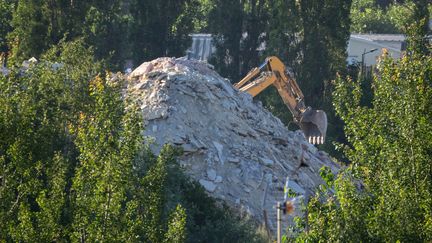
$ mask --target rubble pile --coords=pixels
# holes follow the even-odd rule
[[[145,135],[154,139],[154,149],[156,153],[165,142],[184,148],[184,154],[179,158],[179,162],[188,174],[202,185],[212,197],[224,201],[232,207],[262,222],[264,209],[272,217],[277,200],[282,201],[284,184],[287,176],[289,177],[289,187],[299,195],[307,195],[323,182],[319,175],[319,169],[323,166],[329,166],[335,173],[338,169],[338,165],[331,161],[326,153],[319,151],[312,145],[307,142],[300,131],[289,131],[282,122],[263,107],[259,101],[253,101],[251,96],[233,88],[229,81],[223,78],[213,70],[210,65],[197,61],[180,58],[160,58],[144,63],[129,75],[128,94],[138,100],[146,125]],[[267,222],[272,230],[276,227],[276,222],[272,219]]]

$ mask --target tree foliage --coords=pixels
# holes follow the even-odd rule
[[[252,67],[257,65],[258,61],[257,49],[260,44],[260,39],[264,29],[264,18],[265,10],[264,8],[265,0],[236,1],[222,0],[212,0],[208,18],[208,28],[214,37],[214,43],[216,48],[216,52],[211,62],[215,66],[217,71],[234,82],[240,78],[242,74],[247,72]]]
[[[149,0],[145,1],[131,1],[131,6],[130,10],[132,19],[131,18],[130,41],[132,43],[133,51],[132,56],[134,60],[141,63],[143,59],[151,59],[162,56],[177,56],[184,55],[186,50],[189,46],[190,42],[189,35],[194,29],[194,20],[197,15],[197,9],[199,9],[199,1],[193,0],[171,1],[154,1]]]
[[[309,203],[308,230],[298,234],[298,240],[355,241],[432,241],[431,165],[428,161],[431,153],[431,68],[430,48],[425,37],[431,32],[427,28],[431,6],[427,0],[412,1],[364,0],[343,1],[317,0],[256,0],[230,1],[224,0],[140,1],[0,0],[0,56],[4,51],[11,74],[0,77],[0,223],[0,241],[106,241],[189,242],[260,242],[248,222],[240,221],[225,207],[219,208],[197,183],[191,182],[182,172],[174,158],[181,152],[170,146],[164,147],[159,155],[151,154],[147,143],[140,135],[143,129],[134,102],[122,98],[121,91],[126,82],[121,75],[101,71],[106,67],[121,69],[126,62],[139,62],[161,56],[183,56],[190,43],[189,34],[197,30],[211,32],[215,39],[216,53],[211,61],[222,75],[235,82],[268,55],[278,55],[288,67],[292,67],[308,105],[326,110],[330,121],[328,139],[341,141],[341,126],[332,114],[336,113],[344,120],[347,145],[340,145],[352,164],[333,181],[326,171],[321,172],[329,181]],[[345,72],[346,45],[349,36],[350,24],[353,32],[408,33],[408,52],[399,62],[383,57],[371,87],[370,102],[365,106],[364,83],[337,77],[334,88],[328,81]],[[259,97],[269,109],[288,122],[289,113],[275,90],[269,89]],[[26,69],[18,67],[21,62],[33,56],[41,60]]]
[[[304,1],[300,7],[301,9],[302,22],[304,34],[302,44],[302,52],[303,58],[301,62],[300,74],[298,79],[305,91],[305,99],[311,106],[320,107],[329,96],[324,95],[326,84],[335,77],[337,72],[343,72],[345,69],[346,51],[346,47],[349,37],[349,27],[350,23],[349,16],[349,10],[351,5],[351,1],[326,1],[318,0],[316,1]]]
[[[181,205],[177,205],[176,210],[171,213],[169,221],[168,230],[166,233],[165,237],[165,241],[168,242],[178,243],[185,242],[186,238],[186,218],[187,216],[185,210]]]
[[[74,122],[76,111],[81,108],[77,101],[86,102],[85,97],[80,93],[82,85],[97,68],[97,63],[92,66],[85,62],[94,63],[90,57],[82,56],[79,61],[82,65],[76,64],[74,59],[68,61],[76,68],[73,75],[68,75],[69,71],[66,67],[54,70],[52,63],[48,61],[32,67],[24,72],[14,68],[10,75],[0,77],[1,99],[1,143],[0,147],[1,175],[1,205],[0,216],[3,223],[1,235],[4,240],[23,241],[43,241],[61,238],[66,230],[60,222],[64,215],[63,206],[67,204],[65,193],[70,186],[66,183],[66,178],[71,172],[75,159],[76,151],[67,132],[67,124]],[[70,45],[63,51],[82,54],[83,50],[74,45]]]
[[[120,74],[101,73],[102,64],[95,61],[90,48],[85,48],[84,39],[73,42],[63,42],[44,55],[40,62],[32,64],[28,69],[11,68],[11,73],[6,76],[0,75],[0,159],[0,241],[48,242],[53,241],[72,241],[91,242],[95,241],[146,242],[208,242],[208,239],[233,241],[259,241],[249,224],[240,224],[227,212],[217,207],[214,201],[208,197],[200,186],[189,181],[174,160],[180,151],[170,146],[165,146],[157,157],[151,153],[147,142],[143,140],[141,118],[132,100],[121,98],[125,80]]]
[[[98,0],[84,1],[54,0],[47,1],[31,0],[3,0],[0,5],[2,12],[0,16],[1,51],[5,49],[11,49],[13,54],[10,58],[11,62],[19,63],[34,56],[38,58],[46,51],[63,40],[71,41],[82,37],[86,43],[94,48],[94,54],[98,60],[104,59],[110,68],[122,69],[128,60],[138,62],[161,56],[183,56],[190,43],[189,34],[194,30],[199,14],[196,7],[200,2],[196,0],[174,1],[163,2],[151,0],[143,1],[102,1]],[[9,43],[6,45],[5,36],[8,36]]]
[[[430,162],[430,154],[432,147],[430,130],[432,115],[431,105],[432,95],[432,59],[430,55],[425,55],[414,48],[409,50],[409,54],[396,61],[388,57],[384,53],[379,64],[379,73],[374,77],[372,106],[365,106],[361,104],[362,90],[359,82],[338,77],[334,96],[334,103],[337,114],[343,119],[349,145],[345,146],[345,154],[352,163],[334,182],[334,195],[325,191],[314,198],[309,205],[309,232],[302,234],[300,239],[339,241],[383,241],[426,242],[431,240],[432,230],[432,200],[432,166]]]
[[[400,26],[396,26],[391,17],[391,13],[403,11],[405,9],[398,4],[392,5],[386,9],[381,7],[375,3],[375,0],[354,0],[351,9],[352,23],[351,27],[351,31],[355,33],[400,33]],[[398,14],[398,16],[402,16]]]
[[[422,4],[421,11],[426,11],[432,7],[431,3],[423,0],[419,1],[382,1],[382,2],[374,0],[354,0],[351,9],[351,16],[352,22],[351,27],[351,31],[355,33],[364,33],[397,34],[406,33],[414,19],[418,19],[418,5]]]
[[[329,122],[327,137],[327,143],[320,147],[335,156],[340,157],[342,156],[333,149],[332,141],[344,142],[341,122],[334,114],[331,104],[331,99],[332,86],[330,81],[336,77],[336,73],[346,73],[346,48],[349,37],[351,1],[281,1],[275,0],[269,5],[271,10],[270,24],[267,29],[268,37],[266,55],[275,55],[281,58],[287,67],[292,69],[296,79],[305,96],[305,104],[316,109],[322,109],[327,113]],[[292,120],[291,116],[275,89],[269,89],[264,92],[258,98],[263,101],[265,107],[269,109],[286,123]],[[297,129],[296,125],[291,127]]]
[[[4,53],[8,51],[8,46],[6,37],[8,33],[12,30],[11,23],[13,9],[14,5],[14,1],[11,1],[4,0],[0,1],[0,53]]]
[[[5,28],[8,38],[7,50],[13,50],[7,59],[8,65],[17,64],[33,56],[39,58],[43,52],[62,41],[70,41],[81,37],[87,45],[92,47],[97,60],[103,60],[110,69],[118,70],[133,66],[147,60],[162,56],[183,56],[190,45],[190,33],[197,31],[209,32],[213,34],[216,52],[210,61],[219,73],[235,82],[243,76],[253,67],[258,66],[265,56],[276,55],[295,71],[297,79],[305,94],[307,104],[317,108],[329,109],[329,98],[328,81],[334,78],[336,72],[344,72],[345,52],[349,26],[348,12],[351,1],[333,1],[255,0],[241,1],[207,0],[157,1],[152,0],[138,1],[102,1],[98,0],[84,1],[53,0],[49,1],[29,0],[8,0],[15,5],[8,5],[9,14],[4,15],[3,19],[12,19],[10,28]],[[290,121],[290,114],[273,88],[259,96],[266,107],[286,121]],[[331,125],[337,123],[330,117],[329,137],[332,141],[333,131],[339,130]]]

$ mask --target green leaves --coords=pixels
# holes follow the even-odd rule
[[[79,98],[70,87],[70,83],[64,82],[66,76],[63,69],[54,70],[49,61],[44,61],[40,64],[32,65],[28,70],[18,73],[14,68],[9,76],[1,76],[0,94],[1,111],[0,120],[1,139],[0,148],[2,182],[0,186],[1,208],[0,215],[1,219],[8,227],[2,228],[2,239],[15,241],[26,240],[26,236],[38,241],[52,240],[62,237],[64,228],[60,223],[63,218],[63,208],[65,204],[67,177],[70,167],[66,160],[73,164],[74,158],[74,147],[70,142],[70,136],[67,132],[67,124],[73,122],[73,109],[62,111],[63,104],[67,103],[72,97]],[[82,79],[75,79],[75,87],[80,86]]]
[[[12,27],[11,28],[12,11],[14,7],[14,1],[5,0],[1,0],[3,1],[0,1],[0,53],[3,53],[6,53],[8,50],[7,40],[6,38],[8,33],[11,31]],[[2,65],[2,59],[1,54],[0,55],[0,65]]]
[[[164,56],[184,56],[187,48],[190,46],[190,39],[189,34],[195,31],[195,24],[194,20],[200,15],[199,11],[201,7],[201,2],[196,0],[187,0],[177,1],[171,0],[162,2],[162,1],[147,0],[143,1],[134,0],[129,2],[130,6],[129,11],[132,22],[127,30],[128,40],[126,47],[130,52],[129,57],[137,63],[141,63],[142,61]]]
[[[121,74],[100,73],[101,64],[93,60],[92,49],[84,48],[83,39],[72,42],[63,42],[44,55],[42,60],[24,71],[13,69],[9,76],[0,76],[0,219],[0,241],[52,242],[56,241],[161,242],[209,241],[222,239],[231,242],[238,239],[258,239],[247,223],[238,224],[226,210],[217,208],[215,202],[206,195],[203,189],[185,177],[174,159],[180,154],[179,150],[170,146],[165,146],[158,156],[153,155],[142,135],[142,119],[136,104],[129,99],[122,99],[122,89],[126,81]]]
[[[381,7],[372,0],[354,0],[351,9],[351,17],[352,21],[351,28],[351,32],[356,33],[401,33],[404,31],[409,20],[412,15],[412,10],[413,5],[411,1],[407,1],[403,4],[395,2],[386,7]]]
[[[204,18],[200,12],[200,1],[196,0],[174,1],[161,2],[152,0],[140,1],[135,0],[126,2],[93,0],[89,1],[81,1],[53,0],[49,1],[31,0],[1,0],[0,5],[0,53],[8,51],[8,64],[20,65],[22,61],[33,57],[40,58],[42,54],[63,40],[72,41],[81,38],[88,46],[92,46],[97,60],[104,60],[110,69],[121,70],[131,62],[140,63],[144,60],[162,56],[183,56],[190,45],[190,39],[189,34],[196,31],[197,21]]]
[[[337,235],[341,241],[430,241],[431,200],[432,176],[432,166],[430,162],[431,140],[431,124],[432,114],[431,104],[432,96],[432,77],[431,73],[432,59],[430,55],[426,55],[414,48],[399,60],[393,60],[383,55],[379,67],[379,74],[374,77],[372,103],[366,106],[361,103],[362,89],[359,81],[337,78],[334,95],[334,103],[335,109],[344,122],[349,147],[344,151],[351,164],[339,174],[333,185],[334,193],[322,192],[309,202],[309,220],[311,231],[302,235],[306,239],[322,239],[335,241]]]
[[[165,235],[165,242],[181,243],[186,241],[186,218],[187,218],[185,209],[180,205],[177,205],[176,210],[171,213],[169,222],[168,226],[168,230]]]
[[[87,235],[88,240],[120,240],[118,233],[125,229],[121,226],[123,212],[122,207],[126,199],[126,194],[130,186],[127,180],[131,175],[132,163],[136,152],[129,154],[122,152],[124,148],[120,143],[124,129],[124,124],[122,120],[124,113],[123,103],[120,96],[121,79],[116,83],[109,83],[109,75],[105,78],[98,76],[89,83],[89,108],[87,112],[82,112],[76,128],[77,137],[76,144],[80,153],[79,162],[76,168],[76,175],[73,179],[72,190],[76,191],[74,200],[76,213],[73,220],[80,223],[72,225],[75,237],[81,238]],[[124,157],[120,155],[129,155]]]

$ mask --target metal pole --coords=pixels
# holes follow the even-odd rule
[[[365,48],[363,54],[362,52],[361,67],[361,73],[362,77],[364,73],[364,64],[365,66],[364,61],[364,57],[366,53],[366,49]]]
[[[277,202],[277,208],[276,206],[277,212],[277,243],[281,243],[281,209],[280,211],[281,207],[281,203],[279,202]]]
[[[375,49],[372,49],[367,52],[366,53],[366,49],[364,49],[364,51],[362,55],[362,61],[361,74],[364,75],[365,75],[364,71],[365,72],[366,65],[365,64],[365,56],[366,54],[374,52],[378,50],[378,48],[373,48]]]

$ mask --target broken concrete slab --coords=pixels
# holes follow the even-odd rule
[[[184,166],[186,173],[201,184],[211,196],[223,200],[235,209],[244,208],[255,219],[262,222],[264,209],[271,215],[277,202],[283,200],[283,189],[286,177],[291,178],[290,186],[297,194],[311,195],[318,185],[324,183],[318,173],[321,166],[329,166],[335,174],[340,167],[330,159],[328,155],[306,141],[301,131],[289,131],[278,118],[262,107],[261,102],[254,101],[249,94],[241,92],[233,87],[228,80],[223,78],[205,63],[179,58],[159,58],[149,62],[144,63],[130,74],[127,94],[135,100],[141,108],[142,116],[146,125],[144,135],[154,139],[153,149],[157,154],[165,143],[183,147],[185,153],[178,159],[180,164]]]
[[[216,185],[212,182],[204,179],[200,179],[199,182],[208,192],[214,192],[216,188]]]

